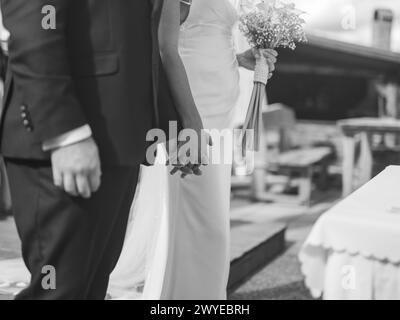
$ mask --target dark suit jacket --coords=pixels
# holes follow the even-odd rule
[[[8,70],[1,129],[1,153],[7,157],[27,159],[49,159],[49,154],[41,150],[42,142],[88,123],[91,127],[100,149],[102,162],[114,165],[132,165],[144,161],[147,131],[154,127],[164,127],[169,120],[177,120],[177,116],[164,81],[159,83],[160,75],[163,71],[160,61],[157,34],[163,0],[1,0],[4,24],[11,34],[9,46],[10,66]],[[57,29],[46,30],[42,28],[42,8],[47,4],[56,8]],[[159,91],[161,85],[163,89],[161,98]]]

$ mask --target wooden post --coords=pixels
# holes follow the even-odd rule
[[[353,189],[354,164],[355,158],[355,140],[354,136],[345,133],[343,136],[343,162],[342,167],[343,165],[342,174],[342,197],[346,197],[352,193]]]
[[[259,201],[263,201],[265,197],[266,181],[267,160],[266,147],[265,137],[263,133],[260,138],[260,142],[261,146],[260,151],[254,153],[254,169],[252,179],[251,188],[251,192],[253,200]]]

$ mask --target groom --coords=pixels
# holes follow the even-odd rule
[[[157,108],[159,54],[157,33],[163,0],[0,0],[5,24],[11,35],[9,50],[10,65],[8,70],[3,112],[1,118],[1,154],[5,157],[11,192],[15,219],[22,244],[23,258],[32,275],[30,284],[16,299],[104,299],[110,274],[117,261],[123,244],[128,216],[138,177],[139,164],[145,160],[146,132],[159,122],[160,115]],[[52,19],[51,12],[55,13],[55,25],[44,23],[45,19]],[[161,115],[170,114],[164,110]]]

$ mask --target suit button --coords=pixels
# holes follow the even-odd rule
[[[25,119],[27,118],[27,113],[26,112],[22,112],[21,115],[22,118]]]
[[[26,128],[28,132],[32,132],[33,131],[33,127],[31,126],[29,126]]]
[[[29,120],[27,119],[26,118],[23,122],[24,126],[28,127],[30,124]]]
[[[27,106],[25,105],[21,105],[20,109],[21,109],[22,112],[25,112],[27,110]]]

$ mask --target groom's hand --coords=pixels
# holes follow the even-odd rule
[[[99,189],[101,182],[101,167],[99,154],[97,146],[92,137],[78,143],[57,149],[53,151],[51,156],[53,173],[54,184],[59,187],[72,196],[80,196],[84,198],[90,198],[92,194]]]

